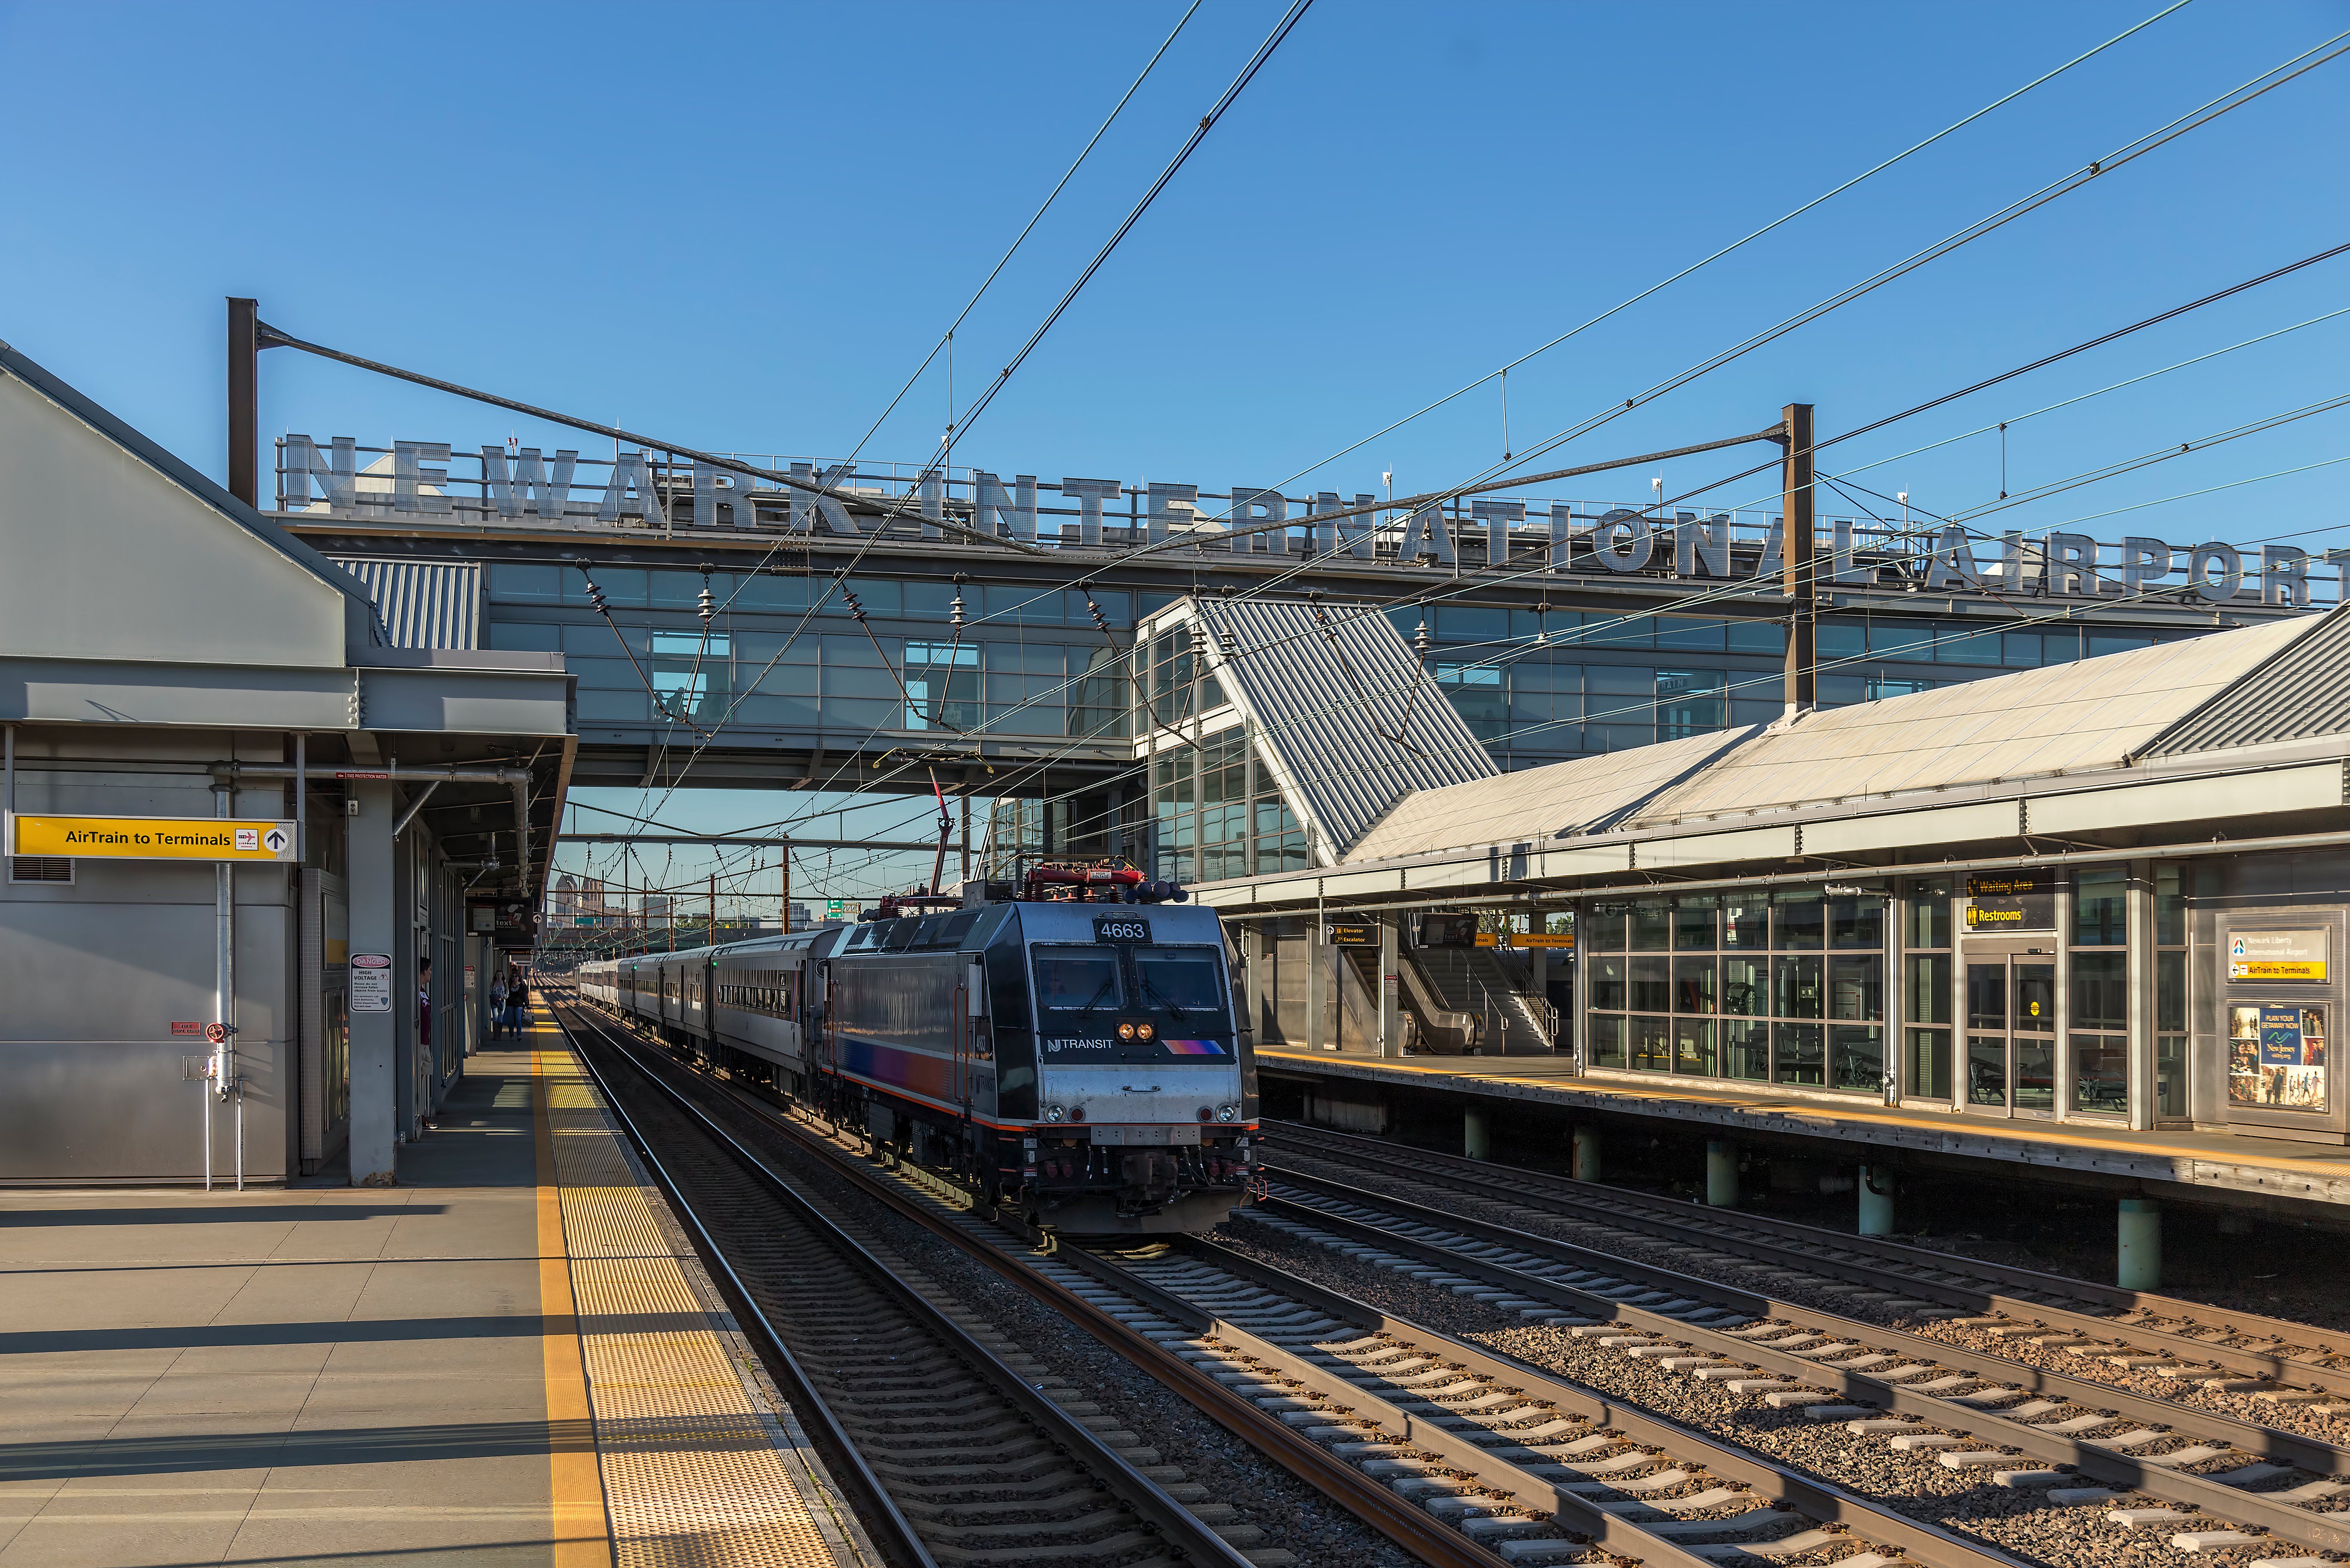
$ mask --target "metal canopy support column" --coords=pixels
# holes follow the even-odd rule
[[[1782,549],[1783,590],[1793,602],[1784,663],[1784,702],[1788,716],[1816,707],[1817,635],[1817,578],[1814,545],[1814,406],[1808,404],[1788,404],[1784,409],[1786,455],[1783,467],[1783,510]]]
[[[1327,929],[1321,900],[1321,880],[1316,878],[1316,909],[1306,945],[1307,968],[1305,1007],[1305,1046],[1318,1052],[1335,1045],[1336,1021],[1331,1015],[1335,1002],[1330,963],[1336,950],[1327,944]]]
[[[396,1088],[395,1069],[397,1012],[369,1010],[355,985],[348,1022],[349,1082],[348,1179],[355,1187],[388,1187],[395,1184]],[[352,960],[380,958],[388,966],[395,950],[394,930],[401,913],[396,904],[392,826],[394,819],[393,784],[386,781],[351,781],[348,790],[359,809],[348,824],[348,915],[349,945]],[[385,974],[386,1002],[396,996],[395,974]]]
[[[2127,1103],[2130,1127],[2137,1130],[2152,1130],[2158,1114],[2155,1049],[2153,861],[2139,857],[2129,862],[2126,898],[2126,947]]]
[[[1399,959],[1397,921],[1391,914],[1378,918],[1379,945],[1379,963],[1378,1008],[1378,1055],[1388,1058],[1402,1056],[1399,1017]]]

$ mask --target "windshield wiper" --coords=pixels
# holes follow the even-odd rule
[[[1099,1004],[1105,993],[1109,992],[1115,987],[1116,976],[1114,971],[1102,983],[1091,999],[1081,1008],[1077,1010],[1081,1016],[1094,1011]]]
[[[1142,987],[1151,997],[1156,998],[1165,1009],[1180,1021],[1188,1021],[1189,1012],[1160,992],[1146,972],[1139,975]]]

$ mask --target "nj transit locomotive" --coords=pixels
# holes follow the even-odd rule
[[[681,1050],[807,1101],[839,1123],[858,1126],[1047,1227],[1072,1233],[1200,1231],[1214,1225],[1239,1201],[1253,1168],[1258,1117],[1254,1061],[1236,1025],[1219,918],[1210,909],[1101,899],[1101,893],[1163,892],[1127,868],[1033,869],[1024,893],[939,914],[903,914],[713,948],[593,963],[578,971],[581,994]]]

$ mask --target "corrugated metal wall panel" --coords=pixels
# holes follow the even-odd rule
[[[1348,606],[1331,610],[1326,631],[1308,603],[1244,600],[1193,602],[1201,645],[1215,671],[1257,722],[1256,740],[1301,815],[1321,825],[1329,856],[1342,855],[1399,799],[1419,791],[1495,776],[1500,769],[1384,616]],[[1227,657],[1221,639],[1229,632],[1238,651]]]
[[[2144,755],[2173,755],[2267,744],[2350,732],[2350,680],[2344,678],[2350,666],[2350,606],[2333,610],[2271,659],[2251,670],[2152,742]]]
[[[390,645],[395,648],[473,649],[482,647],[482,587],[480,564],[472,562],[428,562],[384,558],[331,556],[367,587],[375,603],[382,632]]]

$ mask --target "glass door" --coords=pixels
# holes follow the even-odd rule
[[[1966,964],[1967,1029],[1966,1101],[1969,1108],[1997,1115],[2047,1116],[2054,1115],[2056,1051],[2054,962],[2035,958],[2010,957],[1976,960]]]

